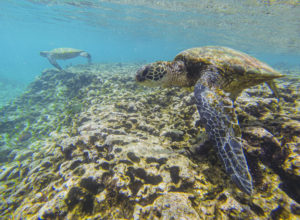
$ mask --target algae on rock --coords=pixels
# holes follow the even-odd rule
[[[245,146],[245,152],[254,181],[255,191],[251,198],[240,191],[230,182],[210,143],[205,142],[205,130],[198,126],[198,118],[192,93],[175,88],[158,90],[138,87],[132,79],[139,66],[135,64],[94,64],[90,66],[83,65],[69,68],[65,71],[46,70],[13,105],[2,109],[1,115],[5,113],[6,119],[0,123],[1,128],[7,126],[0,136],[8,136],[0,147],[1,151],[7,154],[6,158],[1,157],[0,194],[0,212],[2,217],[20,219],[28,218],[37,219],[160,219],[214,219],[266,219],[295,218],[299,217],[299,192],[296,187],[299,179],[298,145],[299,141],[299,113],[293,109],[299,103],[300,93],[289,93],[298,85],[280,81],[280,90],[282,97],[279,111],[276,105],[277,101],[260,86],[246,90],[236,103]],[[199,154],[199,141],[207,147],[206,153]]]

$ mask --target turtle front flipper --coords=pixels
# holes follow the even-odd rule
[[[220,90],[214,87],[209,86],[213,81],[207,83],[207,79],[203,75],[195,85],[194,92],[197,108],[201,118],[200,121],[204,126],[210,138],[216,147],[218,154],[225,166],[226,171],[231,177],[231,178],[239,188],[248,194],[252,194],[252,179],[248,169],[248,166],[243,151],[240,139],[241,135],[236,114],[235,114],[232,101]]]
[[[47,56],[48,59],[51,64],[57,68],[57,69],[62,70],[61,66],[60,66],[52,56]]]

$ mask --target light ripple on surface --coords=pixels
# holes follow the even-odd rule
[[[136,37],[144,37],[148,39],[155,38],[164,38],[176,41],[185,41],[192,45],[207,44],[205,43],[231,46],[239,45],[239,48],[253,53],[259,53],[266,50],[272,53],[293,53],[298,55],[300,50],[300,2],[295,0],[287,1],[262,1],[254,0],[240,1],[232,0],[222,1],[218,0],[208,1],[172,1],[121,0],[77,1],[68,1],[28,0],[27,3],[20,4],[15,2],[16,7],[21,5],[24,8],[12,9],[13,10],[29,10],[31,16],[47,21],[52,20],[54,22],[68,22],[72,20],[80,21],[94,28],[104,28],[113,29],[118,33],[127,33]]]

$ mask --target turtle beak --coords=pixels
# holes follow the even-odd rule
[[[138,82],[142,82],[146,80],[145,76],[146,76],[148,70],[147,66],[144,66],[142,67],[137,71],[136,76],[136,81]]]
[[[136,81],[139,82],[143,82],[145,80],[144,76],[143,78],[140,74],[137,74],[136,77]]]
[[[45,51],[41,51],[40,54],[40,56],[46,57],[46,52]]]

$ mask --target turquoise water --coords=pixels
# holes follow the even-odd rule
[[[49,50],[59,47],[69,47],[78,48],[91,52],[94,62],[138,62],[160,60],[170,60],[180,51],[194,46],[213,45],[229,46],[248,53],[272,65],[283,63],[289,66],[299,65],[300,55],[300,10],[299,1],[256,1],[252,0],[240,2],[236,1],[168,1],[56,1],[29,1],[8,0],[0,2],[0,25],[1,29],[0,40],[0,47],[2,52],[0,56],[0,78],[28,83],[44,69],[51,67],[46,59],[39,56],[39,50]],[[63,64],[71,64],[81,63],[81,58],[63,62]]]

